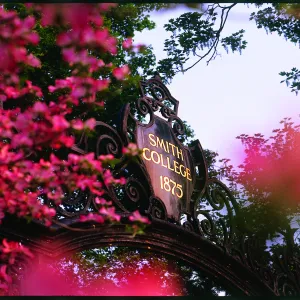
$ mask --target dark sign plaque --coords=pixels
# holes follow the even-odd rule
[[[169,218],[174,218],[178,220],[180,212],[185,211],[189,212],[190,200],[194,182],[194,171],[192,159],[189,150],[180,143],[176,137],[169,123],[154,115],[154,121],[150,127],[137,126],[137,144],[139,148],[143,150],[142,158],[151,180],[152,186],[155,196],[162,200],[165,205],[167,213]]]
[[[128,182],[131,188],[127,188],[127,194],[130,199],[130,204],[135,203],[135,207],[139,207],[141,212],[149,213],[156,218],[164,220],[168,218],[176,222],[180,221],[182,214],[186,214],[189,222],[194,222],[194,204],[204,192],[207,178],[207,170],[202,147],[197,139],[187,147],[183,143],[186,127],[178,115],[179,101],[174,98],[158,76],[145,81],[141,81],[140,85],[142,97],[132,104],[126,104],[122,110],[120,119],[121,123],[121,135],[127,144],[134,142],[142,150],[140,167],[135,169],[141,170],[139,177],[134,179],[132,175]],[[148,201],[147,205],[141,206],[137,201],[142,198]],[[139,183],[145,181],[143,186]]]

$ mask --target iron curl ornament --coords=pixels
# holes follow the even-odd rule
[[[30,246],[43,255],[58,256],[68,252],[83,250],[98,246],[106,246],[112,244],[148,248],[184,261],[211,274],[220,278],[244,295],[300,295],[300,262],[292,250],[274,253],[274,263],[267,265],[261,261],[263,246],[255,236],[240,232],[237,220],[239,213],[239,206],[233,195],[224,183],[215,178],[209,178],[203,149],[198,139],[187,146],[184,142],[186,127],[178,115],[179,101],[175,99],[157,74],[151,79],[140,82],[140,96],[134,104],[126,104],[121,110],[116,127],[97,120],[94,135],[81,134],[72,150],[79,155],[94,152],[96,156],[111,154],[120,160],[111,170],[115,177],[126,177],[125,186],[103,186],[105,191],[103,198],[113,202],[120,216],[127,216],[136,209],[151,219],[151,224],[146,229],[144,235],[137,235],[134,239],[126,231],[126,224],[115,225],[106,227],[96,226],[85,231],[87,225],[78,222],[79,216],[97,211],[98,205],[95,201],[95,195],[78,191],[66,196],[61,205],[55,207],[53,203],[45,203],[57,209],[56,224],[49,229],[38,223],[27,224],[19,223],[12,219],[6,219],[0,229],[1,236],[12,238]],[[121,150],[133,142],[143,151],[138,160],[128,161]],[[66,230],[57,224],[77,227],[83,230],[74,232]]]

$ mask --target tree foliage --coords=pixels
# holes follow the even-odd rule
[[[228,51],[229,47],[233,52],[237,51],[241,52],[246,46],[247,42],[243,38],[244,31],[240,30],[227,37],[222,38],[222,32],[227,20],[230,11],[236,4],[225,6],[218,4],[210,4],[206,9],[201,12],[192,12],[186,13],[175,19],[170,19],[168,24],[164,25],[165,29],[171,33],[171,38],[166,40],[164,46],[164,50],[169,57],[158,62],[158,71],[163,74],[166,80],[170,80],[179,72],[183,73],[187,71],[204,59],[206,59],[208,63],[218,55],[218,48],[219,42]],[[196,61],[189,65],[190,56],[196,57]]]
[[[28,276],[23,279],[23,295],[43,294],[43,290],[34,288],[33,289],[32,280],[39,286],[44,286],[47,281],[47,288],[44,288],[44,292],[49,288],[51,289],[56,282],[60,282],[58,290],[60,295],[88,295],[115,296],[119,295],[126,296],[178,296],[182,295],[197,296],[217,296],[221,293],[228,295],[232,293],[226,290],[216,277],[210,276],[199,270],[197,270],[181,261],[176,261],[170,257],[159,254],[148,250],[125,247],[105,247],[86,250],[52,261],[51,267],[47,262],[40,262],[47,276],[42,275],[33,277]]]
[[[216,3],[207,5],[203,4],[200,11],[188,12],[175,19],[170,19],[168,24],[164,25],[165,29],[171,34],[170,38],[165,41],[164,49],[168,57],[159,61],[157,69],[164,77],[166,81],[171,81],[174,76],[178,73],[184,73],[198,64],[200,61],[205,60],[208,64],[218,56],[220,51],[220,46],[224,48],[228,54],[229,50],[241,53],[247,47],[247,42],[244,38],[244,30],[240,29],[228,36],[224,36],[223,32],[230,12],[238,4],[227,5]],[[255,21],[258,29],[263,28],[268,32],[275,32],[289,41],[299,46],[300,29],[299,4],[283,4],[273,3],[264,8],[252,13],[249,19]],[[289,72],[280,71],[280,75],[286,77],[285,83],[290,84],[291,91],[297,94],[300,88],[299,81],[299,70],[295,67]],[[255,7],[260,8],[264,5],[256,2]]]
[[[271,6],[266,8],[258,11],[257,13],[252,13],[250,19],[255,21],[258,28],[264,28],[268,34],[269,31],[270,33],[275,32],[289,41],[296,45],[300,46],[300,23],[299,4],[288,4],[290,3],[282,4],[275,3]],[[289,72],[280,72],[279,75],[287,78],[280,82],[285,82],[289,86],[290,81],[292,82],[290,86],[291,92],[295,92],[297,95],[300,88],[300,79],[299,70],[295,67]]]
[[[228,160],[222,161],[225,163],[222,169],[222,173],[230,183],[231,187],[236,192],[238,199],[244,199],[241,203],[240,217],[246,222],[243,227],[246,232],[257,235],[260,239],[277,241],[278,235],[282,235],[286,243],[291,243],[290,239],[294,237],[290,227],[295,228],[290,222],[296,221],[300,213],[299,194],[299,188],[300,184],[298,175],[300,166],[300,155],[299,151],[300,147],[300,125],[295,125],[289,117],[281,121],[281,128],[273,130],[274,135],[268,138],[259,133],[252,136],[243,134],[238,137],[241,141],[244,147],[245,158],[243,163],[236,169],[231,165]]]

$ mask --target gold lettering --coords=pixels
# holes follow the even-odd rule
[[[190,169],[188,168],[186,168],[186,176],[189,181],[192,181],[191,174],[190,173]]]
[[[186,177],[186,173],[187,173],[185,170],[185,166],[184,165],[180,165],[180,172],[183,177]],[[182,171],[183,168],[184,171]]]
[[[179,198],[182,198],[183,196],[182,185],[181,185],[174,181],[170,178],[166,176],[160,176],[160,185],[161,189],[171,193]],[[179,190],[179,195],[178,193]],[[172,184],[172,188],[171,186]]]
[[[149,134],[148,136],[150,141],[150,144],[155,147],[156,147],[156,142],[154,138],[154,135],[153,134]]]
[[[146,151],[149,151],[150,153],[150,149],[148,148],[144,148],[143,151],[143,156],[146,160],[150,161],[151,159],[152,158],[147,158],[146,155]]]
[[[179,152],[178,149],[178,147],[176,147],[177,149],[177,155],[178,159],[180,155],[181,156],[181,160],[184,161],[183,156],[182,150],[181,148]]]
[[[173,156],[175,156],[174,147],[176,146],[170,143],[169,144],[171,147],[172,145],[172,150]]]
[[[179,163],[176,161],[174,161],[174,169],[177,174],[180,174],[179,167]]]
[[[180,174],[183,178],[187,178],[187,180],[192,181],[191,172],[189,168],[179,162],[175,160],[171,160],[170,156],[164,156],[164,154],[155,151],[148,148],[143,148],[143,152],[142,155],[145,160],[149,161],[153,161],[153,163],[157,164],[169,169],[170,171],[174,171],[176,174]],[[167,153],[173,154],[173,156],[183,161],[184,161],[183,150],[173,144],[158,137],[153,134],[148,134],[149,140],[151,146],[163,149]],[[176,156],[175,153],[175,147],[176,149]],[[171,147],[172,153],[170,150]]]
[[[164,140],[159,138],[158,136],[157,139],[157,148],[159,145],[159,147],[164,149],[165,152],[167,152],[165,147]]]
[[[170,168],[170,159],[168,156],[167,159],[168,169],[174,171],[174,169]]]
[[[152,151],[151,154],[151,158],[152,160],[155,164],[159,164],[160,162],[160,158],[159,154],[155,151]],[[155,153],[157,155],[157,159],[159,160],[155,161],[153,156],[154,156]]]
[[[167,151],[168,154],[170,152],[169,147],[169,142],[166,141]]]

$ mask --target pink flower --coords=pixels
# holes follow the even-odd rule
[[[119,222],[121,218],[121,216],[115,213],[115,207],[102,207],[99,211],[100,214],[104,215],[110,219],[111,221],[115,221]]]
[[[85,189],[93,186],[94,180],[90,178],[84,178],[86,179],[82,179],[78,182],[78,186],[81,190],[85,190]]]
[[[33,106],[33,111],[37,113],[46,113],[48,111],[48,107],[45,103],[41,102],[35,102],[35,104]]]
[[[101,224],[104,223],[105,220],[104,220],[103,216],[102,216],[98,214],[89,213],[88,215],[80,215],[80,222],[88,222],[93,221]]]
[[[52,126],[53,124],[52,130],[55,131],[62,131],[70,127],[70,126],[69,122],[62,116],[56,115],[52,117]]]
[[[34,32],[33,32],[29,34],[28,33],[27,38],[28,42],[34,45],[37,45],[38,44],[40,39],[38,34]]]
[[[86,88],[85,88],[82,86],[78,86],[74,88],[71,93],[71,96],[76,98],[80,98],[86,95]]]
[[[56,213],[55,209],[51,208],[47,207],[49,206],[43,205],[42,208],[43,214],[48,217],[51,218],[55,216],[56,214]]]
[[[68,148],[72,147],[74,144],[75,140],[73,136],[61,135],[58,140],[61,144]],[[55,142],[54,140],[54,143],[51,144],[54,146]],[[56,148],[57,150],[57,147]]]
[[[75,48],[64,48],[62,51],[63,59],[68,62],[71,63],[69,62],[73,62],[75,61],[76,55],[74,49]]]
[[[106,154],[108,155],[100,155],[98,158],[99,160],[104,161],[109,160],[113,160],[114,158],[115,157],[111,154]]]
[[[37,67],[39,68],[41,67],[41,63],[40,60],[31,54],[30,53],[27,57],[27,59],[26,63],[31,66],[33,67]]]
[[[0,277],[5,281],[9,283],[13,282],[12,281],[12,278],[8,275],[6,269],[7,269],[7,265],[2,265],[0,269]]]
[[[85,120],[84,127],[87,129],[93,130],[96,125],[96,120],[94,118],[90,118],[92,119],[88,119],[86,122]]]
[[[52,153],[51,152],[50,159],[51,163],[54,165],[58,165],[62,162]],[[71,155],[73,154],[69,154],[69,156]]]
[[[102,16],[95,14],[91,16],[90,17],[90,21],[95,24],[95,25],[99,27],[103,25],[103,20]]]
[[[97,61],[98,67],[102,67],[106,65],[105,64],[103,60],[101,59],[97,60],[98,62]]]
[[[24,31],[24,29],[27,30],[31,30],[35,25],[35,18],[33,16],[29,16],[27,17],[23,20],[23,24],[22,25]]]
[[[104,184],[107,185],[109,185],[113,183],[114,181],[114,177],[113,177],[111,172],[110,170],[106,170],[103,175]]]
[[[88,26],[88,22],[89,16],[94,6],[93,4],[79,3],[74,3],[70,4],[63,4],[62,7],[63,8],[61,12],[65,23],[69,23],[73,30],[81,30],[87,27]]]
[[[13,136],[11,144],[13,148],[14,148],[21,146],[25,146],[30,147],[33,145],[33,140],[31,139],[26,135],[22,133],[20,133]]]
[[[4,101],[2,102],[6,101],[7,97],[6,96],[2,94],[1,96],[0,94],[0,101]]]
[[[57,7],[52,4],[44,4],[42,7],[42,14],[41,12],[42,17],[41,21],[41,25],[45,27],[45,26],[52,25],[56,13]]]
[[[118,184],[122,185],[126,184],[126,178],[122,177],[118,179],[116,179],[117,183],[120,183]]]
[[[68,161],[73,164],[78,164],[79,160],[80,160],[80,156],[75,154],[69,154],[68,157]]]
[[[84,126],[83,122],[79,119],[75,119],[77,120],[73,120],[71,123],[72,128],[76,130],[83,130]]]
[[[1,249],[3,253],[7,254],[11,253],[16,252],[22,253],[30,257],[33,257],[33,255],[28,248],[17,242],[8,242],[7,239],[3,239],[2,244],[3,245],[2,249]]]
[[[130,71],[128,66],[126,65],[123,66],[119,68],[115,68],[112,73],[115,78],[119,80],[123,80],[129,73],[129,71]]]
[[[129,220],[133,222],[139,222],[147,224],[150,224],[150,222],[148,218],[146,217],[141,216],[138,210],[134,212],[133,213],[130,217],[129,215]]]
[[[72,42],[72,36],[69,34],[64,32],[62,33],[61,34],[57,36],[56,42],[58,46],[62,46],[61,47],[70,45]]]
[[[104,79],[102,80],[97,80],[94,82],[94,86],[96,90],[94,91],[101,91],[107,89],[109,85],[110,81],[109,79]]]
[[[136,144],[132,143],[129,143],[127,147],[122,149],[122,152],[125,154],[129,155],[134,156],[139,154],[139,150]]]
[[[124,49],[128,49],[132,48],[132,38],[131,37],[123,41],[122,45]]]
[[[107,201],[103,198],[96,197],[95,199],[95,203],[103,206],[110,206],[112,205],[112,201]]]
[[[18,90],[17,90],[13,87],[9,86],[11,87],[7,87],[5,90],[5,92],[8,98],[17,98],[19,95],[20,94]]]

